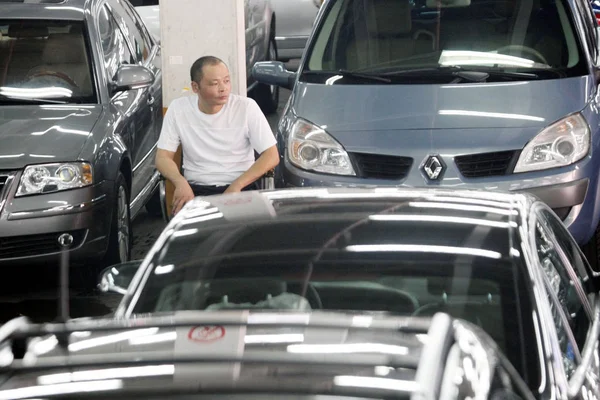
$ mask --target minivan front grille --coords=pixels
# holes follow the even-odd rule
[[[73,249],[81,245],[86,236],[86,230],[76,230],[78,231],[63,232],[44,234],[29,235],[6,237],[0,237],[0,259],[5,259],[22,257],[34,255],[40,255],[60,252],[62,248],[59,244],[58,238],[64,233],[70,233],[73,237],[73,242],[69,248]]]
[[[349,153],[353,158],[358,169],[357,173],[359,177],[365,178],[378,179],[398,180],[405,178],[408,174],[413,163],[413,159],[409,157],[361,153]]]
[[[511,173],[519,153],[520,152],[512,150],[507,151],[473,154],[454,157],[456,164],[460,172],[464,177],[473,178],[495,176],[505,175]]]

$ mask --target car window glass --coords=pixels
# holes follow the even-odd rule
[[[149,36],[144,34],[145,31],[143,23],[139,19],[130,6],[125,4],[126,2],[120,0],[116,0],[118,7],[118,12],[113,13],[116,19],[120,21],[120,25],[124,31],[125,36],[129,38],[133,47],[134,55],[137,61],[142,63],[146,61],[150,55],[152,46]]]
[[[99,13],[98,24],[104,58],[105,68],[109,79],[113,79],[119,67],[124,64],[135,64],[135,60],[132,55],[125,39],[122,33],[108,8],[104,6]]]
[[[596,44],[595,46],[596,39],[595,28],[596,24],[594,15],[589,4],[585,1],[583,2],[575,2],[577,8],[578,8],[583,20],[584,33],[585,39],[591,55],[594,60],[596,59]]]
[[[572,374],[579,361],[579,351],[583,346],[589,325],[585,309],[575,290],[556,249],[556,243],[552,241],[548,233],[538,220],[535,229],[535,237],[537,254],[541,268],[546,278],[548,294],[548,299],[552,313],[553,321],[556,328],[562,355],[563,364],[568,377]]]
[[[388,79],[393,73],[413,69],[421,69],[418,76],[392,75],[392,81],[423,83],[443,80],[435,71],[441,66],[464,66],[473,69],[492,69],[498,72],[508,70],[536,70],[543,79],[556,79],[558,75],[547,72],[554,69],[563,76],[580,76],[588,73],[570,3],[566,0],[492,0],[450,1],[441,3],[433,0],[401,1],[391,0],[340,0],[325,9],[323,17],[306,52],[307,73],[300,76],[303,80],[320,83],[329,78],[317,73],[343,70],[373,73],[387,73]],[[337,79],[336,84],[350,83],[351,79]],[[539,73],[539,69],[546,69],[546,74]]]
[[[96,91],[94,71],[91,67],[89,42],[86,25],[81,21],[70,21],[35,19],[0,19],[0,89],[3,98],[1,103],[6,105],[31,104],[32,100],[39,102],[96,103]]]

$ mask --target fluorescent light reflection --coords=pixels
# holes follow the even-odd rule
[[[247,344],[276,343],[285,343],[304,342],[304,334],[265,334],[263,335],[249,335],[245,336],[244,341]]]
[[[457,217],[450,217],[430,215],[373,215],[368,218],[374,221],[379,221],[418,222],[422,221],[429,222],[440,222],[462,224],[478,225],[502,228],[507,228],[510,226],[507,222],[492,221],[481,219]]]
[[[41,98],[64,97],[71,97],[72,93],[73,93],[70,89],[58,87],[28,88],[7,87],[0,87],[0,94],[9,97],[34,98]]]
[[[289,315],[267,314],[250,314],[247,319],[248,324],[300,324],[305,325],[309,324],[310,319],[310,315]]]
[[[166,333],[157,334],[149,336],[145,336],[132,338],[129,339],[129,345],[138,345],[151,344],[171,341],[175,341],[177,338],[177,332],[164,332]]]
[[[504,215],[514,215],[517,213],[515,210],[503,209],[492,207],[469,205],[452,204],[437,202],[420,202],[417,201],[413,202],[408,202],[410,207],[424,208],[443,209],[466,211],[481,212],[497,214]]]
[[[218,219],[223,217],[223,214],[220,212],[217,213],[198,217],[186,218],[185,220],[181,221],[181,225],[186,225],[193,224],[201,222],[203,222],[214,219]]]
[[[69,344],[68,349],[74,352],[109,344],[116,343],[120,341],[148,335],[152,335],[158,332],[159,328],[153,327],[154,328],[139,329],[95,338],[83,340],[81,341]]]
[[[357,376],[336,376],[334,379],[334,384],[338,386],[354,387],[391,390],[395,391],[412,392],[416,391],[418,389],[418,385],[416,382],[412,381],[401,380],[385,378],[380,378]]]
[[[501,259],[501,254],[497,252],[486,250],[471,248],[445,246],[427,245],[414,245],[392,244],[377,244],[375,245],[354,245],[346,247],[346,251],[357,252],[411,252],[434,253],[477,256],[495,259]]]
[[[172,272],[174,270],[174,266],[173,264],[170,264],[166,265],[161,265],[156,267],[154,272],[156,275],[165,274]]]
[[[403,346],[390,345],[375,343],[356,343],[352,344],[326,344],[322,345],[314,344],[303,344],[291,345],[287,347],[287,351],[291,353],[314,354],[341,354],[364,353],[377,353],[389,355],[407,355],[409,351],[407,347]]]
[[[465,110],[439,110],[438,114],[441,115],[468,116],[480,117],[491,118],[512,119],[521,120],[529,120],[531,121],[542,122],[546,120],[543,118],[534,116],[518,114],[505,113],[485,112]]]
[[[195,229],[187,229],[174,232],[172,236],[175,237],[181,237],[193,235],[197,233],[198,233],[198,229],[194,228]]]
[[[163,365],[116,368],[79,371],[68,373],[62,373],[47,375],[42,375],[37,378],[38,384],[45,385],[49,385],[72,382],[91,381],[103,380],[119,378],[128,378],[171,375],[175,373],[175,368],[173,364]]]
[[[94,382],[81,382],[52,385],[33,386],[22,388],[0,391],[0,400],[12,400],[36,397],[71,394],[118,390],[124,386],[122,380],[117,379]]]

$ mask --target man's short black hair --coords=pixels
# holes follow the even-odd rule
[[[216,65],[221,63],[225,64],[220,58],[213,56],[203,56],[196,60],[192,65],[190,70],[190,74],[191,80],[199,83],[202,79],[203,67],[206,65]]]

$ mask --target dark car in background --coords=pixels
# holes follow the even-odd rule
[[[95,263],[103,259],[103,265],[129,260],[131,248],[131,221],[156,191],[159,176],[153,165],[155,149],[162,123],[162,86],[160,46],[148,32],[135,10],[127,0],[43,0],[20,2],[2,0],[0,4],[0,150],[0,266],[55,261],[60,253],[66,250],[73,262]]]

